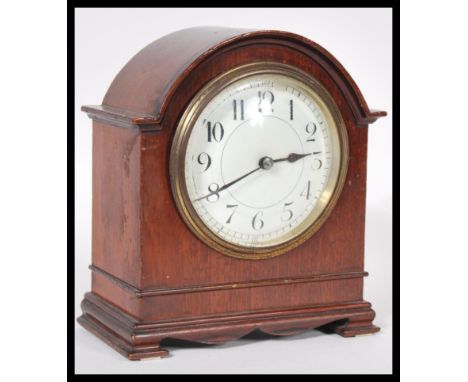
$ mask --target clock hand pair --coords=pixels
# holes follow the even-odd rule
[[[274,163],[286,161],[293,163],[300,159],[310,155],[312,153],[302,154],[291,153],[286,157],[277,159],[273,159],[267,156],[263,157],[259,160],[259,165],[258,167],[228,183],[227,183],[220,188],[204,196],[194,200],[194,202],[202,200],[220,192],[225,190],[241,180],[261,169],[269,170],[273,167]]]

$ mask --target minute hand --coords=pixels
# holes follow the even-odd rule
[[[194,201],[198,201],[209,197],[210,196],[218,193],[230,187],[234,184],[238,182],[248,176],[257,171],[261,169],[261,167],[257,167],[257,168],[230,182],[224,185],[220,188],[219,189],[204,196],[194,200]]]
[[[225,190],[241,180],[261,169],[268,169],[263,164],[266,158],[267,159],[273,162],[278,162],[287,161],[292,163],[298,160],[311,154],[312,153],[304,154],[299,154],[293,153],[288,155],[288,157],[284,158],[276,159],[274,160],[268,157],[263,157],[259,162],[259,167],[256,168],[245,174],[226,184],[217,190],[210,193],[202,197],[195,199],[194,202],[207,198],[213,195]]]

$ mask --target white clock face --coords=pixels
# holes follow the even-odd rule
[[[189,133],[184,156],[183,173],[186,193],[190,204],[201,222],[214,235],[227,243],[246,248],[263,248],[286,242],[301,234],[319,217],[336,185],[340,160],[340,151],[336,125],[328,109],[313,90],[300,81],[281,74],[259,74],[245,77],[234,82],[217,93],[204,107],[196,118]]]

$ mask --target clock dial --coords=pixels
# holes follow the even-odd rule
[[[191,224],[200,224],[202,230],[232,247],[247,250],[267,249],[292,240],[298,237],[319,219],[335,191],[343,158],[337,125],[327,105],[312,88],[297,79],[281,73],[258,73],[241,77],[223,87],[210,97],[192,119],[183,149],[182,178],[182,191],[191,213],[195,218]]]

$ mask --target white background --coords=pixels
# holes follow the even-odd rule
[[[466,300],[466,278],[468,246],[466,228],[468,181],[466,173],[468,132],[466,120],[468,56],[466,46],[467,27],[465,2],[417,0],[403,3],[401,14],[401,125],[393,127],[401,133],[401,170],[401,230],[394,233],[397,239],[401,231],[401,374],[403,381],[462,381],[466,379],[466,344],[468,340],[464,319],[468,316]],[[2,345],[0,349],[2,378],[10,381],[45,378],[49,381],[64,381],[67,366],[66,305],[67,256],[66,163],[67,114],[66,103],[66,3],[60,0],[8,2],[3,5],[0,14],[0,40],[3,54],[0,63],[0,109],[2,113],[0,161],[0,252],[2,263],[0,274]],[[292,353],[277,353],[286,356],[280,360],[257,362],[259,368],[285,362],[287,356],[290,368],[296,370],[294,365],[324,365],[324,358],[347,365],[348,358],[339,359],[331,351],[300,352],[291,347]],[[176,369],[199,353],[199,349],[179,349],[171,360],[137,362],[134,367],[153,373]],[[261,341],[211,352],[211,365],[217,366],[222,353],[230,352],[233,369],[253,351],[257,356]],[[81,335],[102,363],[125,365],[90,336]],[[348,68],[373,107],[383,107],[370,97],[355,68]],[[330,339],[319,334],[314,338],[299,339],[314,348],[317,337]],[[282,351],[284,342],[267,341],[267,348],[274,345],[275,350]],[[372,299],[369,286],[375,275],[366,280],[366,298]],[[134,50],[108,71],[117,71]],[[97,90],[85,103],[96,103]],[[86,289],[89,284],[86,280],[76,287]],[[210,353],[205,351],[204,362],[210,361]],[[91,65],[90,75],[101,66]],[[88,154],[76,153],[85,162]],[[366,268],[375,273],[370,263],[368,258]],[[383,120],[372,126],[382,128]],[[381,325],[381,315],[378,311],[377,323]],[[180,359],[177,366],[167,364]],[[69,343],[71,354],[75,344]],[[73,304],[73,295],[68,303]]]
[[[85,373],[284,373],[392,373],[391,341],[392,337],[391,274],[392,260],[391,226],[392,121],[392,63],[391,48],[392,40],[391,9],[360,9],[354,10],[306,9],[81,9],[76,11],[76,103],[75,107],[76,133],[76,291],[75,300],[76,316],[80,314],[79,304],[85,292],[90,289],[90,273],[87,267],[91,262],[90,230],[91,212],[91,120],[78,109],[85,104],[100,104],[105,93],[113,78],[131,57],[150,42],[176,30],[199,25],[218,25],[249,28],[286,30],[306,36],[328,49],[345,67],[357,83],[371,107],[388,111],[389,116],[370,126],[369,133],[366,245],[365,268],[371,275],[365,280],[365,298],[372,303],[377,313],[375,324],[381,327],[381,332],[376,335],[346,339],[336,335],[328,336],[315,331],[288,338],[263,340],[244,339],[221,346],[190,348],[179,347],[169,348],[173,357],[169,359],[131,363],[78,325],[76,329],[76,373]]]

